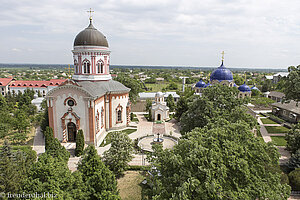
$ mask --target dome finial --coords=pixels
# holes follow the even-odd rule
[[[223,50],[221,54],[222,54],[222,64],[224,60],[224,56],[225,52]]]
[[[92,13],[94,12],[90,7],[90,10],[86,12],[89,12],[90,17],[89,18],[91,24],[92,22]]]

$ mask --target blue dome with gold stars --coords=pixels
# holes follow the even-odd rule
[[[200,78],[199,82],[196,83],[195,87],[197,87],[201,88],[205,86],[207,84],[201,79]]]
[[[244,84],[238,87],[238,90],[242,92],[251,92],[251,88],[247,85],[246,85],[245,81]]]

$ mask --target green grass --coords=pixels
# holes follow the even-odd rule
[[[148,88],[152,88],[153,89],[148,92],[157,92],[161,91],[162,93],[162,89],[167,87],[169,84],[170,83],[159,83],[157,84],[146,84],[147,89]],[[181,83],[176,83],[178,87],[178,89],[181,89],[182,85]],[[177,90],[173,90],[171,91],[175,91]]]
[[[276,146],[286,146],[287,142],[288,141],[286,141],[284,136],[271,136],[271,138],[273,142],[275,145]]]
[[[145,198],[142,198],[142,187],[141,183],[144,179],[145,177],[138,171],[126,171],[123,177],[117,180],[118,182],[118,187],[120,194],[122,200],[140,200]]]
[[[134,118],[130,121],[135,122],[139,122],[138,118]]]
[[[281,126],[265,126],[265,127],[268,132],[268,133],[272,134],[272,133],[276,134],[277,133],[286,133],[290,130],[288,128]]]
[[[110,132],[106,135],[105,139],[101,144],[100,147],[103,147],[111,143],[112,138],[113,134],[120,132],[126,133],[128,135],[138,130],[136,129],[124,129],[126,130],[118,131]],[[104,142],[105,141],[105,144]]]
[[[277,124],[277,123],[270,119],[266,118],[261,118],[262,123],[265,124]]]

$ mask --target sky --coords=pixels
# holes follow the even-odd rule
[[[296,0],[283,1],[279,0],[105,0],[0,0],[0,63],[70,64],[73,62],[72,51],[74,39],[79,32],[88,26],[89,20],[89,15],[87,11],[91,8],[95,11],[93,15],[93,25],[107,37],[111,51],[111,65],[150,65],[212,67],[220,65],[222,51],[226,51],[224,65],[231,68],[239,67],[256,68],[287,68],[288,66],[300,64],[300,2]]]

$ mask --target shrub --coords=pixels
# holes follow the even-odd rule
[[[292,154],[292,155],[287,164],[289,168],[293,170],[297,168],[300,168],[300,149],[295,152],[297,153]]]
[[[51,128],[47,126],[45,129],[45,131],[43,132],[45,140],[45,150],[49,149],[50,144],[54,138],[53,133],[53,132],[52,128]]]
[[[290,172],[289,177],[289,181],[291,186],[293,190],[298,191],[300,191],[300,168],[295,169],[294,171]]]
[[[76,138],[76,142],[75,155],[77,156],[81,156],[83,153],[85,143],[84,142],[84,135],[82,130],[81,129],[79,130],[78,131]]]

